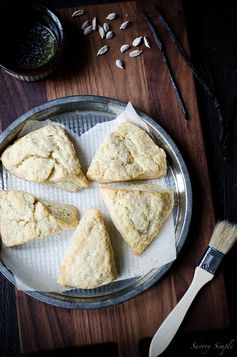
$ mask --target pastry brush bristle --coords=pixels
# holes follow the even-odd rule
[[[217,223],[214,229],[209,245],[210,246],[214,248],[223,254],[226,254],[231,248],[237,239],[237,225],[231,223],[227,221],[222,221]]]

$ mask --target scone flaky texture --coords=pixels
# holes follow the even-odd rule
[[[106,138],[99,148],[92,161],[87,173],[87,177],[91,180],[103,183],[121,181],[139,180],[157,178],[161,177],[166,175],[167,169],[166,155],[163,149],[158,147],[146,132],[136,125],[129,123],[122,123]]]
[[[89,209],[81,219],[81,220],[73,235],[72,240],[64,257],[57,280],[60,285],[67,287],[72,287],[86,289],[96,288],[97,287],[109,283],[115,279],[117,275],[113,252],[109,237],[101,214],[98,209]]]
[[[73,144],[62,127],[58,124],[51,124],[32,132],[21,138],[3,152],[1,159],[4,167],[12,174],[16,176],[32,182],[50,184],[58,187],[64,190],[72,192],[77,191],[84,187],[88,187],[88,182],[81,169],[80,163]]]
[[[66,229],[75,227],[78,223],[78,212],[76,207],[71,205],[65,205],[55,204],[52,202],[40,201],[35,197],[28,193],[20,191],[0,191],[0,229],[2,241],[5,245],[9,247],[25,243],[34,239],[38,239],[54,233],[56,233]]]
[[[156,185],[142,184],[140,185],[134,185],[115,187],[101,186],[101,195],[107,207],[113,222],[115,226],[120,233],[127,244],[131,247],[132,251],[135,255],[139,255],[143,253],[157,235],[158,235],[163,224],[171,212],[174,204],[173,190],[164,189]]]

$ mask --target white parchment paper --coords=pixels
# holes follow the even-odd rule
[[[73,204],[78,208],[80,217],[89,207],[98,207],[101,211],[104,217],[107,228],[110,235],[115,256],[116,264],[119,273],[118,280],[135,277],[147,273],[152,269],[165,264],[175,259],[176,255],[174,228],[173,218],[170,214],[159,235],[141,256],[134,256],[131,252],[130,248],[126,245],[118,231],[114,227],[107,210],[100,196],[98,183],[90,183],[89,187],[76,193],[70,193],[50,186],[31,183],[7,173],[7,186],[8,190],[14,189],[28,192],[34,195],[40,199],[46,199],[61,203]],[[2,246],[1,256],[5,264],[14,274],[16,281],[16,285],[18,289],[27,291],[31,290],[60,292],[64,290],[56,281],[62,259],[72,236],[73,230],[68,230],[61,233],[50,236],[18,246],[10,248]],[[79,156],[80,161],[85,172],[89,165],[99,146],[103,141],[107,135],[113,131],[115,127],[123,121],[129,121],[140,126],[145,130],[149,130],[147,126],[139,117],[129,102],[123,113],[118,116],[115,120],[96,125],[80,137],[66,129],[76,146]],[[32,122],[25,127],[19,136],[22,136],[45,125],[49,124],[50,120],[43,122]],[[155,183],[165,187],[165,180],[163,179],[143,181],[147,183]]]

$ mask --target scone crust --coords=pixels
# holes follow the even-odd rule
[[[60,124],[50,124],[26,135],[18,140],[4,151],[1,157],[3,165],[11,174],[31,182],[42,183],[53,185],[70,192],[77,191],[84,187],[88,187],[88,182],[81,169],[80,163],[73,144]]]
[[[159,178],[166,175],[167,169],[166,155],[164,150],[156,145],[147,133],[139,127],[131,123],[122,123],[106,138],[99,148],[93,159],[87,172],[87,176],[90,180],[102,183],[123,181],[140,180],[156,178]]]
[[[71,205],[62,205],[41,201],[29,193],[14,190],[12,191],[0,191],[0,229],[2,241],[4,245],[10,247],[28,242],[34,239],[39,239],[48,235],[59,232],[65,229],[74,228],[78,223],[78,212],[76,207]]]
[[[150,245],[154,238],[158,235],[163,224],[171,212],[174,204],[174,195],[172,190],[165,189],[157,185],[142,184],[140,185],[132,185],[117,187],[101,186],[101,195],[107,207],[113,222],[115,226],[120,233],[127,244],[131,247],[132,251],[135,255],[139,255],[143,253],[146,248]]]
[[[65,254],[60,270],[57,281],[61,286],[70,287],[85,289],[91,289],[111,282],[116,278],[117,274],[112,247],[110,241],[101,213],[98,209],[89,209],[81,219],[81,220],[73,235],[72,240]]]

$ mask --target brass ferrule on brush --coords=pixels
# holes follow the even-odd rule
[[[222,260],[224,256],[224,254],[223,254],[214,248],[209,246],[208,247],[201,260],[198,266],[205,270],[214,275]]]

